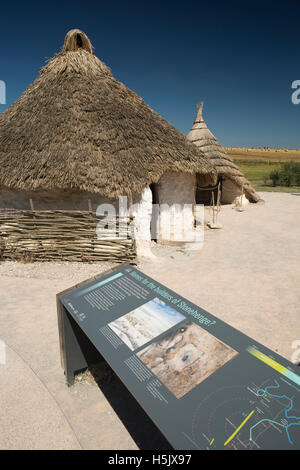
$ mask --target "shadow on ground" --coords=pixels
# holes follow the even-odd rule
[[[89,365],[89,371],[95,382],[118,416],[137,445],[142,450],[172,450],[171,446],[134,398],[101,355],[96,365]]]

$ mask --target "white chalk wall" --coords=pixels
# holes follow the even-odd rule
[[[146,187],[143,192],[140,196],[136,196],[133,200],[132,212],[134,217],[134,235],[136,243],[136,247],[137,255],[140,256],[147,257],[151,256],[151,230],[150,230],[152,214],[152,200],[153,196],[150,187]]]
[[[157,184],[157,193],[160,206],[160,210],[157,223],[158,230],[157,239],[158,243],[173,243],[190,242],[194,240],[194,217],[192,204],[195,205],[195,187],[196,179],[195,174],[172,172],[165,173]]]
[[[29,199],[33,199],[34,209],[37,210],[81,210],[85,211],[89,210],[88,199],[91,200],[92,208],[95,212],[100,203],[111,203],[116,206],[117,201],[104,198],[99,195],[91,194],[84,192],[71,192],[56,190],[50,192],[42,191],[23,191],[1,190],[0,193],[0,208],[30,209],[30,204]]]
[[[235,184],[230,180],[226,178],[225,178],[222,183],[222,188],[221,203],[224,204],[232,204],[236,198],[242,194],[241,188]]]

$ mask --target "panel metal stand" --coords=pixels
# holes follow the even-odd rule
[[[85,334],[80,328],[65,308],[60,304],[60,309],[61,321],[59,322],[60,326],[61,346],[62,361],[68,387],[74,384],[75,373],[87,369],[89,365],[98,362],[103,358]]]
[[[74,385],[74,380],[75,372],[88,368],[88,365],[101,361],[103,358],[99,352],[80,328],[62,304],[59,298],[63,294],[87,284],[115,270],[115,268],[112,268],[77,284],[71,288],[67,289],[58,293],[56,297],[60,350],[61,365],[65,374],[68,386]],[[127,263],[121,263],[120,267],[127,265]]]

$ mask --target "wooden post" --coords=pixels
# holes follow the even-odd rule
[[[132,238],[135,251],[136,249],[136,243],[134,231],[135,229],[133,225],[134,223],[133,205],[132,194],[131,192],[128,197],[129,203],[129,220],[127,224],[127,235],[128,233],[128,224],[132,233],[129,233],[129,237]],[[133,220],[133,224],[132,222]],[[132,232],[133,230],[133,234]],[[133,239],[132,237],[133,235]]]

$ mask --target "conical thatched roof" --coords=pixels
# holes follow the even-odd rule
[[[259,202],[261,199],[255,191],[248,180],[244,176],[237,166],[227,154],[222,146],[218,142],[216,138],[207,127],[202,115],[203,101],[198,106],[198,111],[192,127],[187,137],[191,141],[204,153],[208,161],[212,162],[217,171],[219,176],[228,178],[235,184],[240,187],[243,187],[246,197],[252,202]]]
[[[73,189],[99,193],[108,197],[115,197],[122,194],[139,193],[151,182],[156,182],[165,171],[170,170],[192,172],[196,171],[211,176],[213,182],[216,178],[216,173],[211,163],[203,156],[202,152],[189,142],[186,137],[155,112],[138,96],[121,83],[114,79],[108,67],[93,54],[92,46],[86,35],[81,30],[72,30],[67,35],[61,52],[54,56],[41,70],[36,80],[27,89],[19,99],[0,115],[0,187],[31,190]]]

